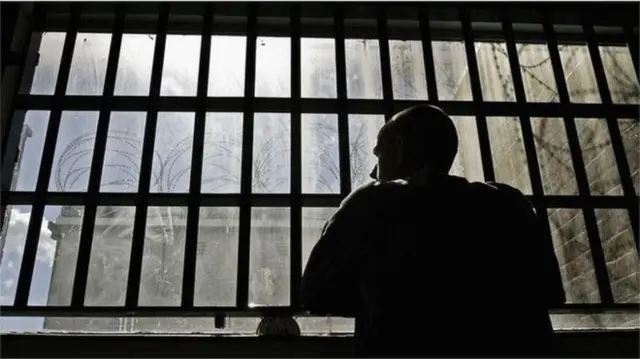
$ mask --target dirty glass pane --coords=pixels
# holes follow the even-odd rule
[[[382,99],[381,67],[379,45],[378,40],[358,39],[345,39],[345,46],[346,71],[347,83],[347,97],[355,99]]]
[[[135,213],[135,207],[113,206],[99,206],[97,210],[91,250],[86,292],[85,293],[85,305],[92,306],[124,306],[126,297],[127,282],[129,270]]]
[[[291,84],[291,49],[290,38],[280,37],[258,37],[257,40],[256,58],[255,97],[289,97],[291,93],[290,82]]]
[[[563,67],[565,78],[571,102],[578,103],[601,103],[599,92],[596,79],[588,49],[586,45],[561,45],[558,47]]]
[[[625,46],[608,46],[606,47],[600,47],[599,50],[602,61],[605,74],[613,103],[638,104],[640,101],[640,88],[629,49]]]
[[[349,123],[349,153],[351,177],[351,188],[355,189],[371,181],[369,175],[377,162],[377,158],[373,153],[378,133],[384,124],[384,116],[380,115],[349,115],[348,119]]]
[[[71,112],[64,112],[63,111],[54,154],[54,160],[49,185],[49,191],[62,192],[83,192],[87,191],[89,176],[94,148],[98,117],[98,112],[73,111]]]
[[[206,118],[201,191],[203,193],[240,193],[240,181],[242,157],[242,147],[243,115],[240,113],[207,113]]]
[[[338,122],[337,115],[333,114],[303,114],[301,131],[302,139],[302,193],[340,193],[340,172],[338,148]]]
[[[171,193],[187,193],[189,188],[194,126],[194,114],[185,112],[162,112],[158,114],[151,180],[150,192]]]
[[[574,167],[572,160],[565,128],[564,120],[560,118],[532,118],[531,123],[543,187],[545,195],[577,195],[578,191]]]
[[[636,119],[619,119],[618,124],[622,139],[633,183],[636,191],[636,195],[640,195],[640,151],[638,150],[640,147],[640,130],[639,121]]]
[[[336,71],[335,48],[335,40],[322,38],[301,38],[301,96],[308,98],[336,98],[337,94],[336,89]]]
[[[516,44],[519,61],[520,70],[525,92],[525,95],[528,102],[559,102],[558,94],[548,48],[547,44]]]
[[[281,113],[255,113],[254,132],[253,155],[253,168],[252,191],[255,193],[288,193],[290,189],[290,115]]]
[[[208,94],[210,96],[237,97],[244,96],[245,67],[246,37],[242,36],[212,36],[211,41]]]
[[[452,118],[456,127],[459,142],[458,151],[449,173],[458,176],[463,177],[470,181],[484,181],[483,171],[479,147],[479,141],[477,127],[477,123],[474,117],[464,117],[456,116]]]
[[[428,96],[427,92],[423,52],[421,41],[410,41],[390,40],[389,45],[393,95],[394,99],[403,100],[426,100]]]
[[[0,234],[0,293],[0,305],[13,305],[17,287],[17,283],[22,261],[27,232],[30,220],[31,206],[8,206],[4,216],[4,222]],[[41,261],[46,258],[41,257],[36,259],[36,261]]]
[[[36,184],[40,166],[49,117],[49,111],[27,111],[24,118],[24,122],[20,133],[19,152],[14,168],[11,187],[11,191],[35,191]],[[19,122],[14,120],[16,126]]]
[[[516,101],[512,76],[505,42],[476,42],[475,47],[482,92],[483,101],[511,102]]]
[[[114,91],[114,95],[141,96],[149,95],[152,66],[155,47],[155,35],[149,34],[123,34],[117,73]]]
[[[432,44],[436,79],[439,99],[447,101],[453,100],[456,101],[468,101],[472,100],[472,95],[469,80],[465,46],[463,41],[433,41]]]
[[[103,91],[111,39],[111,34],[100,34],[78,33],[74,50],[68,82],[66,91],[67,95],[101,95]]]
[[[274,208],[254,207],[251,211],[250,279],[249,302],[250,307],[265,306],[279,306],[290,305],[290,208]]]
[[[137,192],[138,188],[143,141],[146,116],[146,112],[112,112],[109,124],[104,161],[103,165],[100,190],[103,192]]]
[[[53,32],[48,32],[43,34],[38,51],[39,55],[30,89],[30,93],[34,95],[50,95],[54,93],[65,39],[65,33]]]
[[[162,96],[195,96],[197,91],[201,38],[199,35],[167,35],[166,41],[166,45],[160,92]]]
[[[231,207],[202,207],[200,211],[196,265],[194,305],[199,306],[235,306],[236,302],[238,251],[239,239],[238,235],[239,227],[239,208]]]
[[[526,194],[532,194],[529,172],[527,165],[527,160],[524,148],[521,128],[519,119],[515,117],[488,117],[487,122],[496,181],[511,185]]]
[[[145,239],[143,255],[140,287],[139,294],[139,306],[179,306],[181,302],[186,227],[187,207],[149,207],[146,222]]]

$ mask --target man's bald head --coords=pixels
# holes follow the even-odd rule
[[[458,147],[458,138],[456,129],[452,119],[443,111],[439,108],[431,105],[417,105],[397,113],[392,119],[383,126],[378,135],[378,143],[374,151],[379,158],[379,171],[383,172],[387,170],[394,173],[381,177],[398,176],[405,176],[426,166],[437,172],[448,173],[456,156]]]

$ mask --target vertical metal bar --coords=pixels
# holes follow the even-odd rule
[[[102,104],[97,125],[93,155],[89,177],[88,191],[86,201],[81,230],[77,264],[75,273],[71,304],[75,308],[83,308],[85,292],[87,284],[91,250],[97,210],[101,179],[106,147],[111,112],[110,109],[114,91],[120,51],[121,47],[124,25],[126,3],[118,3],[109,53],[102,98]]]
[[[290,305],[296,309],[299,305],[299,290],[302,273],[302,213],[301,188],[302,184],[301,171],[302,161],[301,154],[302,150],[301,115],[300,99],[301,95],[301,46],[300,21],[301,13],[299,4],[292,4],[290,14],[291,40],[291,154],[291,196],[292,206],[290,210],[290,218],[291,222],[290,235],[291,246],[290,251],[291,255],[290,260]]]
[[[257,19],[258,3],[249,3],[248,7],[246,53],[246,65],[244,91],[244,115],[242,149],[241,178],[241,191],[239,229],[239,239],[236,306],[240,308],[247,308],[249,293],[251,211],[250,199],[252,188],[254,117],[254,109],[256,65]]]
[[[46,195],[48,188],[62,113],[61,103],[66,91],[76,39],[82,4],[72,4],[71,15],[63,48],[59,72],[54,94],[53,107],[51,111],[44,144],[40,170],[36,186],[36,191],[30,219],[29,225],[17,287],[15,301],[15,306],[22,307],[27,305],[34,267],[35,258],[37,251],[44,211]]]
[[[188,206],[186,236],[183,279],[182,286],[182,298],[181,307],[186,308],[192,308],[194,304],[194,298],[199,226],[201,189],[204,145],[206,126],[206,100],[208,92],[209,71],[213,17],[213,3],[203,3],[204,10],[203,15],[197,90],[197,107],[195,117],[190,183],[188,198]]]
[[[140,173],[136,203],[136,209],[128,276],[125,308],[133,309],[138,306],[144,245],[146,234],[146,226],[150,188],[150,184],[157,124],[158,109],[165,52],[168,22],[171,3],[163,3],[158,18],[156,38],[150,83],[149,106],[146,119],[144,139],[141,160]]]
[[[638,44],[639,40],[638,35],[635,34],[632,27],[628,26],[623,28],[624,32],[627,41],[627,45],[630,52],[636,75],[636,79],[640,79],[639,58],[638,60],[639,54],[639,48]]]
[[[382,83],[382,87],[385,112],[385,121],[389,121],[392,117],[394,112],[394,108],[392,78],[390,60],[390,51],[386,16],[387,10],[386,6],[382,4],[377,4],[377,26],[379,42],[380,56]]]
[[[421,4],[419,7],[419,21],[422,40],[423,60],[425,68],[425,74],[427,87],[428,99],[430,103],[437,105],[439,102],[437,87],[437,83],[432,42],[429,18],[429,13],[427,5]]]
[[[613,304],[613,298],[606,267],[594,210],[591,206],[583,207],[583,214],[590,245],[593,262],[601,300],[604,304]],[[567,106],[571,103],[564,74],[556,36],[553,24],[552,14],[549,12],[543,12],[543,26],[546,41],[549,47],[550,60],[553,68],[555,82],[556,82],[560,103]],[[576,177],[580,197],[587,203],[590,195],[589,185],[586,173],[585,165],[583,159],[577,130],[574,117],[565,116],[564,120],[566,133]],[[562,111],[566,113],[569,111]]]
[[[476,116],[476,121],[478,130],[480,153],[482,162],[485,181],[495,181],[495,176],[489,137],[487,121],[483,108],[483,99],[480,78],[476,56],[470,15],[468,7],[460,8],[460,17],[462,24],[463,36],[467,58],[468,73]]]
[[[349,127],[348,118],[347,95],[346,63],[345,46],[344,14],[340,3],[336,3],[334,10],[335,43],[336,59],[336,73],[338,109],[339,157],[341,198],[345,198],[351,191],[351,179],[349,149]]]
[[[628,199],[628,208],[631,220],[636,246],[638,247],[638,203],[631,173],[617,119],[612,116],[608,116],[606,120],[613,150],[624,196]],[[607,106],[612,106],[613,102],[608,85],[604,68],[597,41],[595,32],[592,25],[585,23],[583,28],[587,37],[587,43],[602,103]]]

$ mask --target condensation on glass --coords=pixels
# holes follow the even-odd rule
[[[548,195],[578,195],[578,191],[574,166],[572,159],[565,127],[565,123],[563,119],[559,118],[531,118],[531,124],[534,142],[536,148],[538,163],[540,171],[544,193]]]
[[[254,207],[251,211],[250,256],[249,307],[272,306],[284,306],[289,305],[290,301],[290,212],[289,208]]]
[[[233,97],[242,97],[244,94],[244,86],[246,65],[246,37],[242,36],[211,36],[211,48],[209,69],[208,92],[208,96]]]
[[[240,193],[242,155],[242,147],[243,117],[242,113],[206,113],[206,119],[202,169],[201,190],[202,193]]]
[[[338,141],[338,122],[337,115],[333,114],[302,114],[302,124],[301,128],[302,142],[302,193],[340,193],[340,173]]]
[[[373,152],[376,142],[378,133],[384,124],[384,116],[380,115],[359,115],[353,114],[348,117],[349,127],[349,154],[351,182],[352,189],[355,189],[371,181],[370,174],[377,161],[377,159]]]
[[[149,95],[151,75],[156,38],[154,34],[123,34],[119,58],[114,91],[114,95],[135,96],[145,96]]]
[[[464,41],[433,41],[432,43],[434,62],[434,68],[437,85],[437,89],[439,100],[450,101],[471,101],[472,97]]]
[[[425,100],[428,98],[424,62],[424,58],[421,41],[416,41],[389,40],[390,61],[392,82],[393,98],[400,100]]]
[[[335,48],[335,40],[328,38],[301,38],[301,97],[306,98],[336,98],[337,94],[336,87],[336,71]]]
[[[144,132],[145,128],[146,116],[146,112],[112,112],[110,119],[103,165],[102,172],[100,190],[103,192],[123,192],[132,193],[138,190]]]
[[[289,97],[291,93],[291,41],[289,37],[258,37],[256,43],[256,52],[255,97]]]
[[[101,95],[103,92],[110,45],[111,41],[111,34],[78,33],[76,39],[66,92],[67,95]]]
[[[252,193],[288,193],[290,190],[290,173],[291,123],[289,114],[277,113],[256,113],[254,120],[254,128],[252,186]]]
[[[187,211],[187,207],[149,207],[146,220],[144,244],[139,293],[139,306],[179,306],[181,303],[183,271],[185,248]]]
[[[194,113],[180,112],[160,112],[158,114],[151,179],[150,191],[154,193],[184,193],[188,192],[191,172],[191,160],[193,148],[194,120],[195,118]]]
[[[201,38],[199,35],[167,35],[160,94],[163,96],[195,96],[197,91]]]
[[[233,207],[201,207],[199,215],[198,242],[197,246],[194,306],[234,306],[236,302],[239,232],[239,208]]]
[[[532,194],[531,184],[525,151],[524,152],[523,136],[519,119],[515,117],[488,117],[487,121],[491,150],[496,181],[511,185],[526,194]]]
[[[98,206],[96,213],[90,257],[89,268],[87,275],[87,284],[84,302],[86,306],[124,306],[126,297],[127,282],[129,271],[135,214],[135,207],[125,206]]]
[[[98,112],[80,111],[62,112],[62,115],[54,153],[54,157],[49,184],[49,191],[56,192],[85,192],[87,191],[97,128],[98,116]]]
[[[382,89],[381,66],[379,43],[378,40],[362,39],[345,39],[345,46],[346,71],[347,81],[347,97],[354,99],[383,99]]]

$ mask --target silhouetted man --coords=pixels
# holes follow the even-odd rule
[[[316,315],[331,315],[357,318],[355,334],[358,356],[541,356],[550,354],[552,345],[552,329],[547,307],[564,303],[565,299],[557,261],[550,240],[541,234],[533,208],[519,190],[503,184],[470,182],[460,177],[448,175],[457,152],[458,138],[453,120],[441,110],[432,106],[416,106],[399,113],[380,130],[374,152],[378,159],[376,180],[351,193],[324,227],[321,237],[311,253],[303,278],[301,300],[305,309]]]

